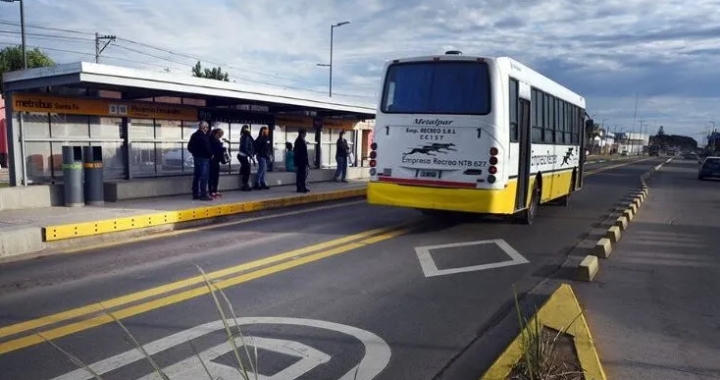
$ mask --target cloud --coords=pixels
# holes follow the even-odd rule
[[[359,94],[358,101],[373,102],[379,90],[384,61],[403,56],[436,54],[455,48],[470,54],[513,57],[587,97],[589,113],[632,128],[636,92],[640,94],[639,118],[658,120],[669,131],[694,133],[709,124],[720,97],[720,8],[720,0],[698,0],[689,5],[686,0],[543,0],[394,0],[334,0],[268,0],[260,2],[235,2],[216,0],[108,0],[101,2],[86,0],[65,1],[39,0],[25,4],[27,24],[86,31],[87,35],[63,34],[89,39],[74,40],[28,36],[28,44],[82,52],[87,55],[52,51],[58,61],[91,60],[94,53],[93,32],[114,34],[121,38],[103,52],[105,63],[161,70],[166,67],[178,75],[187,75],[195,60],[128,42],[132,40],[199,57],[208,62],[224,64],[233,80],[259,82],[322,93],[327,92],[328,70],[316,64],[329,62],[330,24],[346,20],[352,23],[334,30],[333,89],[336,94]],[[12,5],[1,4],[0,22],[17,22],[17,14],[3,11]],[[19,41],[18,36],[0,34],[0,41]],[[11,25],[0,24],[0,30],[18,30]],[[130,50],[153,54],[154,58]],[[48,31],[27,29],[38,34]]]

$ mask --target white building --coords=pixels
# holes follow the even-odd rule
[[[630,132],[628,133],[624,133],[621,138],[618,142],[618,151],[621,152],[626,151],[630,154],[642,154],[645,150],[649,143],[649,134],[637,133]]]

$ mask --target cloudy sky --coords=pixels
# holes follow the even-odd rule
[[[45,48],[59,63],[94,59],[94,32],[117,35],[118,40],[103,53],[103,63],[160,71],[166,69],[179,75],[188,75],[196,57],[225,66],[233,81],[258,83],[320,93],[327,92],[327,69],[315,64],[328,62],[330,24],[346,20],[352,23],[335,30],[334,93],[351,96],[359,102],[374,103],[380,84],[382,62],[395,57],[441,53],[456,48],[467,54],[513,57],[587,97],[589,113],[612,129],[638,130],[639,122],[633,123],[636,94],[640,94],[636,120],[644,120],[652,134],[663,124],[667,132],[684,134],[700,139],[713,120],[720,125],[720,0],[424,0],[363,0],[275,0],[253,1],[204,0],[26,0],[27,44]],[[18,4],[0,3],[0,48],[20,41]]]

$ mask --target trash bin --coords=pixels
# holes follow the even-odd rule
[[[96,146],[83,146],[84,170],[84,187],[85,205],[100,206],[104,204],[104,185],[103,172],[102,151],[102,147]]]
[[[62,149],[64,202],[66,207],[80,207],[84,206],[84,201],[82,151],[81,147],[77,146],[63,146]]]

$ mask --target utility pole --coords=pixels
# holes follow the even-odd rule
[[[640,126],[639,127],[639,131],[641,142],[640,150],[641,150],[640,154],[642,154],[642,152],[644,145],[644,135],[643,133],[644,127],[646,123],[644,119],[641,119],[639,122]]]
[[[95,63],[99,63],[100,54],[105,50],[110,43],[116,40],[116,35],[100,35],[97,33],[95,33]],[[101,40],[104,43],[101,48]]]
[[[342,26],[350,24],[350,21],[343,21],[330,26],[330,59],[329,64],[318,63],[317,66],[324,67],[329,67],[329,89],[328,96],[332,98],[332,90],[333,68],[333,56],[334,34],[334,29]]]
[[[22,50],[23,62],[23,69],[28,69],[27,64],[26,41],[25,25],[24,8],[24,0],[0,0],[0,2],[4,2],[8,3],[19,2],[20,8],[21,35],[22,47],[21,45]]]
[[[634,109],[633,124],[631,128],[631,131],[634,131],[636,127],[636,123],[637,113],[639,98],[639,93],[636,93],[636,100]],[[632,139],[631,140],[631,153],[635,153],[633,151],[634,147],[634,143]]]

